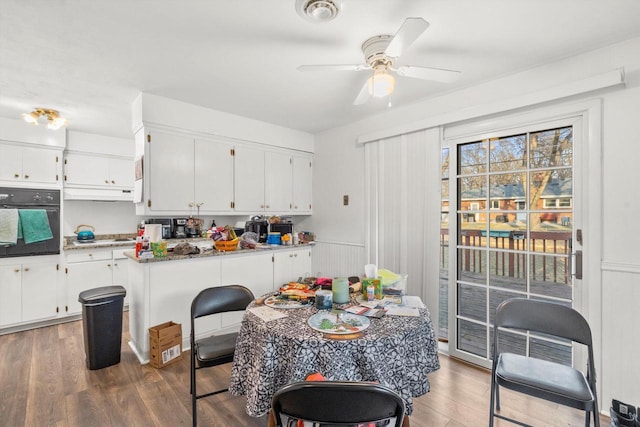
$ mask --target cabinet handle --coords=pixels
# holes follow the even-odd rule
[[[107,268],[108,266],[110,269],[111,265],[112,264],[107,264]]]
[[[18,178],[21,176],[17,173],[15,173],[14,176],[14,178]]]
[[[19,268],[15,268],[14,271],[15,272],[17,273],[21,271],[20,270]]]
[[[110,182],[113,184],[115,184],[115,181],[113,180]]]
[[[266,205],[267,210],[269,207],[269,205]]]
[[[294,209],[298,209],[298,206],[296,205],[294,205]]]
[[[110,182],[107,180],[104,181],[106,185],[107,184]]]
[[[188,206],[192,208],[193,206],[194,208],[194,203],[192,202],[190,202]]]
[[[89,253],[88,256],[91,257],[94,255],[91,253]]]
[[[294,254],[294,257],[297,257],[297,254]]]
[[[27,174],[26,173],[24,177],[26,178],[24,179],[29,179],[29,175]]]
[[[23,269],[25,270],[23,271],[28,272],[29,270],[29,268],[27,267]]]

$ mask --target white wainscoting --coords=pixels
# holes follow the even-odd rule
[[[601,384],[602,392],[600,407],[606,413],[613,398],[636,406],[640,405],[640,266],[607,262],[602,262],[602,304],[603,310],[602,329],[603,333],[602,344],[602,372],[598,372],[598,380]]]
[[[365,257],[365,248],[364,244],[344,242],[316,241],[312,259],[313,270],[312,274],[322,277],[360,276],[364,274]]]

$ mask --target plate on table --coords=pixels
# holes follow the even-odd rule
[[[265,305],[273,308],[288,309],[292,309],[310,307],[313,303],[313,299],[296,300],[279,298],[275,295],[267,298],[264,302]]]
[[[315,314],[308,319],[308,325],[313,329],[317,331],[329,334],[353,334],[364,330],[370,326],[370,320],[366,317],[346,312],[337,312],[323,311]]]

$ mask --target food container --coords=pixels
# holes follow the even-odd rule
[[[281,238],[281,234],[278,232],[268,232],[267,244],[272,245],[281,245],[282,241]]]
[[[158,242],[151,242],[150,244],[152,252],[154,257],[165,257],[167,254],[167,242],[165,241],[160,241]]]
[[[235,251],[238,246],[239,240],[240,239],[236,238],[235,239],[228,241],[214,241],[214,243],[216,250],[221,251]]]

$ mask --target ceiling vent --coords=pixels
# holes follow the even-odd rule
[[[313,22],[327,22],[333,20],[338,14],[340,10],[339,0],[296,0],[296,5],[295,5],[297,13],[306,20]]]

